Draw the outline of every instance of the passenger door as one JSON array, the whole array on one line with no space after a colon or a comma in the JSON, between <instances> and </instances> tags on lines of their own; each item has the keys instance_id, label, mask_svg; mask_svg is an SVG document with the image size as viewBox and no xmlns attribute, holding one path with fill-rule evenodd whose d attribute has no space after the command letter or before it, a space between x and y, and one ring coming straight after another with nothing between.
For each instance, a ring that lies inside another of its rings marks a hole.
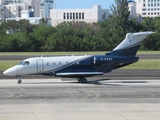
<instances>
[{"instance_id":1,"label":"passenger door","mask_svg":"<svg viewBox=\"0 0 160 120\"><path fill-rule=\"evenodd\" d=\"M43 60L37 60L37 73L43 73L44 71Z\"/></svg>"}]
</instances>

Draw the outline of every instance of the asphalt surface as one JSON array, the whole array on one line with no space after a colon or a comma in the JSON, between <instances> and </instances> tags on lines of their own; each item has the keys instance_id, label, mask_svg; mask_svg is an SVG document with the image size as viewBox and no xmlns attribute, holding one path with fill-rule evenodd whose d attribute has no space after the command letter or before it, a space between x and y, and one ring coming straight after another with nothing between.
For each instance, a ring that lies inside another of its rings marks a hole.
<instances>
[{"instance_id":1,"label":"asphalt surface","mask_svg":"<svg viewBox=\"0 0 160 120\"><path fill-rule=\"evenodd\" d=\"M101 80L105 79L103 80L109 79L107 80L111 79L109 80L120 79L160 79L160 70L124 70L118 69L120 70L116 69L118 70L114 70L110 73L107 73L101 76L98 76L86 78L90 81L97 80ZM30 75L24 75L20 77L22 78L20 79L32 79L47 78L45 79L49 78L54 79L55 77L50 76L34 75L36 76ZM14 76L7 76L3 75L3 71L0 71L0 79L18 79Z\"/></svg>"},{"instance_id":2,"label":"asphalt surface","mask_svg":"<svg viewBox=\"0 0 160 120\"><path fill-rule=\"evenodd\" d=\"M87 84L79 84L70 79L66 81L59 79L24 79L22 84L18 85L16 81L11 79L0 79L0 119L3 120L66 120L159 120L160 116L160 81L158 80L109 80L99 81L99 84L95 84L93 81Z\"/></svg>"},{"instance_id":3,"label":"asphalt surface","mask_svg":"<svg viewBox=\"0 0 160 120\"><path fill-rule=\"evenodd\" d=\"M0 60L22 60L32 57L41 57L39 56L0 56ZM136 56L141 58L139 59L160 59L160 55L159 54L155 54L151 55L152 54L147 55L145 54L141 54ZM44 57L45 57L45 56L44 55Z\"/></svg>"},{"instance_id":4,"label":"asphalt surface","mask_svg":"<svg viewBox=\"0 0 160 120\"><path fill-rule=\"evenodd\" d=\"M142 102L149 103L160 103L160 82L157 80L151 80L153 81L147 80L109 80L99 81L99 84L95 84L94 82L90 82L87 84L82 84L74 82L71 78L66 81L64 81L60 79L45 79L47 80L41 79L24 79L22 84L20 85L19 86L15 80L0 80L1 85L0 86L0 104L23 104L32 103L45 103L47 100L47 103L60 102L66 102L81 101L85 102L88 101L93 102L97 102L120 103L144 103ZM24 100L27 99L28 101Z\"/></svg>"}]
</instances>

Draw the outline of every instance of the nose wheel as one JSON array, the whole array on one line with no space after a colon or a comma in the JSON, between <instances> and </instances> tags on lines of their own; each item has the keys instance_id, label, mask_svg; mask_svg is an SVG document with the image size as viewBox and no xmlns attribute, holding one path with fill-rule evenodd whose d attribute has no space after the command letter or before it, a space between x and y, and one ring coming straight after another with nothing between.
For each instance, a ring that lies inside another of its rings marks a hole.
<instances>
[{"instance_id":1,"label":"nose wheel","mask_svg":"<svg viewBox=\"0 0 160 120\"><path fill-rule=\"evenodd\" d=\"M18 80L18 84L21 84L23 82L20 80Z\"/></svg>"},{"instance_id":2,"label":"nose wheel","mask_svg":"<svg viewBox=\"0 0 160 120\"><path fill-rule=\"evenodd\" d=\"M22 82L22 81L19 75L18 78L18 84L21 84Z\"/></svg>"}]
</instances>

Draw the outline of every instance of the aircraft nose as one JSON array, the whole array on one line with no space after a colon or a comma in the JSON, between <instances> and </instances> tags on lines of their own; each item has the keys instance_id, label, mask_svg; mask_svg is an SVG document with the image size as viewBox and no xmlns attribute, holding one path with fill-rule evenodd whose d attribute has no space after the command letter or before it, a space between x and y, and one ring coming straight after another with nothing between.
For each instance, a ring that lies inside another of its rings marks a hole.
<instances>
[{"instance_id":1,"label":"aircraft nose","mask_svg":"<svg viewBox=\"0 0 160 120\"><path fill-rule=\"evenodd\" d=\"M11 76L17 75L17 69L15 67L11 67L13 68L10 68L3 72L4 75Z\"/></svg>"},{"instance_id":2,"label":"aircraft nose","mask_svg":"<svg viewBox=\"0 0 160 120\"><path fill-rule=\"evenodd\" d=\"M6 75L7 73L7 71L4 71L3 74Z\"/></svg>"}]
</instances>

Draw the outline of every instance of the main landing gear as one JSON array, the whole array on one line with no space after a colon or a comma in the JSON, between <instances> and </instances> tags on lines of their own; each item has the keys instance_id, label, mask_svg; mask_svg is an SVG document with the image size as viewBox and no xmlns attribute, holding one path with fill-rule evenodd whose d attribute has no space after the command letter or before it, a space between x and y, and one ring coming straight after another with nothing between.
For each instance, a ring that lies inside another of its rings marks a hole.
<instances>
[{"instance_id":1,"label":"main landing gear","mask_svg":"<svg viewBox=\"0 0 160 120\"><path fill-rule=\"evenodd\" d=\"M18 76L18 84L21 84L22 82L21 78L22 77Z\"/></svg>"},{"instance_id":2,"label":"main landing gear","mask_svg":"<svg viewBox=\"0 0 160 120\"><path fill-rule=\"evenodd\" d=\"M79 83L87 83L87 79L83 78L85 77L81 77L77 79Z\"/></svg>"}]
</instances>

